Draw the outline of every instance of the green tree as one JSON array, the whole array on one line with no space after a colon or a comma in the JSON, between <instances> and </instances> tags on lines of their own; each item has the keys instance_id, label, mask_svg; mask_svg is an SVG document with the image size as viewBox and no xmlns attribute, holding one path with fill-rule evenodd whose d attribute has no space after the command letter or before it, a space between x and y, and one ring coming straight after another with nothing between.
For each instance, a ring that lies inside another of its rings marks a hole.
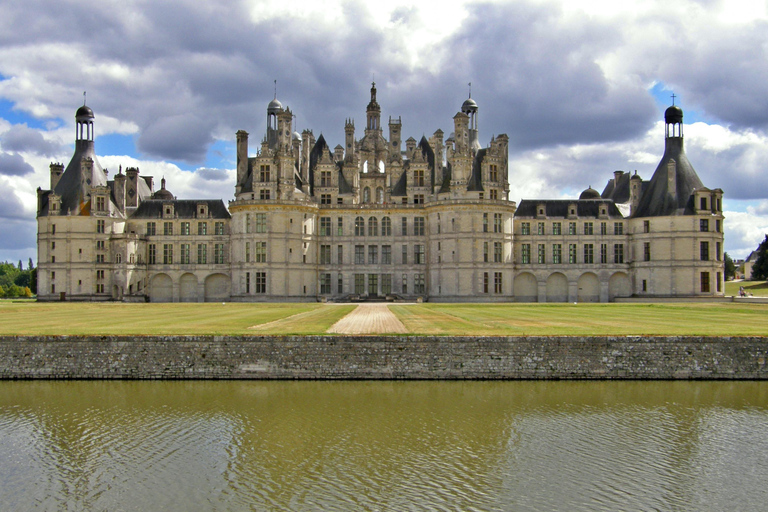
<instances>
[{"instance_id":1,"label":"green tree","mask_svg":"<svg viewBox=\"0 0 768 512\"><path fill-rule=\"evenodd\" d=\"M30 272L30 282L29 287L33 294L36 295L37 293L37 275L38 271L37 268L33 268Z\"/></svg>"},{"instance_id":2,"label":"green tree","mask_svg":"<svg viewBox=\"0 0 768 512\"><path fill-rule=\"evenodd\" d=\"M35 268L33 264L33 261L31 257L30 256L28 263L28 270L31 270Z\"/></svg>"},{"instance_id":3,"label":"green tree","mask_svg":"<svg viewBox=\"0 0 768 512\"><path fill-rule=\"evenodd\" d=\"M726 280L732 280L735 276L736 268L734 263L731 257L730 257L727 252L724 255L724 272Z\"/></svg>"},{"instance_id":4,"label":"green tree","mask_svg":"<svg viewBox=\"0 0 768 512\"><path fill-rule=\"evenodd\" d=\"M766 235L764 241L759 246L757 250L757 257L752 269L752 273L751 278L754 280L764 280L768 279L768 235Z\"/></svg>"}]
</instances>

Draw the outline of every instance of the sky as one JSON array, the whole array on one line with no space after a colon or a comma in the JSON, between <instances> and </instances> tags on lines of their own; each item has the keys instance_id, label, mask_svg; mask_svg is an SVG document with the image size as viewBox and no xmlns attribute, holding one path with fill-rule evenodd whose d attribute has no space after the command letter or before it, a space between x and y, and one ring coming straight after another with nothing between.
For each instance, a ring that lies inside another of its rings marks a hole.
<instances>
[{"instance_id":1,"label":"sky","mask_svg":"<svg viewBox=\"0 0 768 512\"><path fill-rule=\"evenodd\" d=\"M331 147L343 143L345 119L355 119L361 137L372 79L376 82L383 121L400 116L405 138L453 131L453 118L470 92L477 104L481 145L503 132L509 136L510 199L574 198L589 185L601 191L616 170L630 171L650 180L664 150L663 112L673 101L685 111L685 151L706 187L724 189L725 249L734 259L746 257L768 234L768 8L767 0L632 0L472 1L258 0L201 2L194 0L5 0L0 7L0 261L36 260L36 188L50 189L49 163L68 163L74 150L74 114L85 98L95 113L96 153L112 177L120 167L139 166L141 174L167 179L167 188L180 199L209 198L234 199L235 131L248 130L252 154L265 134L267 105L275 96L295 113L294 130L323 134Z\"/></svg>"}]
</instances>

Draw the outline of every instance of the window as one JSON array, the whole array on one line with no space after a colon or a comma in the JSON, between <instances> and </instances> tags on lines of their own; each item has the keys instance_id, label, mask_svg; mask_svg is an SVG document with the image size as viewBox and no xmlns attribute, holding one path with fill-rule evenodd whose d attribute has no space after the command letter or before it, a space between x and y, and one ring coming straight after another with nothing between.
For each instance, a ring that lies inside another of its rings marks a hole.
<instances>
[{"instance_id":1,"label":"window","mask_svg":"<svg viewBox=\"0 0 768 512\"><path fill-rule=\"evenodd\" d=\"M489 230L489 222L488 213L483 213L483 232L488 232ZM528 233L522 233L525 234L530 234ZM523 223L524 225L527 223Z\"/></svg>"},{"instance_id":2,"label":"window","mask_svg":"<svg viewBox=\"0 0 768 512\"><path fill-rule=\"evenodd\" d=\"M97 233L105 233L105 221L103 220L97 220Z\"/></svg>"},{"instance_id":3,"label":"window","mask_svg":"<svg viewBox=\"0 0 768 512\"><path fill-rule=\"evenodd\" d=\"M621 222L615 222L614 225L614 235L623 235L623 223Z\"/></svg>"},{"instance_id":4,"label":"window","mask_svg":"<svg viewBox=\"0 0 768 512\"><path fill-rule=\"evenodd\" d=\"M382 254L381 263L383 264L387 264L387 265L392 263L392 255L391 246L389 245L383 245L382 248Z\"/></svg>"},{"instance_id":5,"label":"window","mask_svg":"<svg viewBox=\"0 0 768 512\"><path fill-rule=\"evenodd\" d=\"M569 244L569 264L573 264L577 263L577 248L576 244Z\"/></svg>"},{"instance_id":6,"label":"window","mask_svg":"<svg viewBox=\"0 0 768 512\"><path fill-rule=\"evenodd\" d=\"M425 253L424 248L425 246L421 244L416 244L414 247L414 264L426 264L425 257Z\"/></svg>"},{"instance_id":7,"label":"window","mask_svg":"<svg viewBox=\"0 0 768 512\"><path fill-rule=\"evenodd\" d=\"M250 294L251 275L250 272L246 272L246 276L245 274L246 280L245 285L247 294Z\"/></svg>"},{"instance_id":8,"label":"window","mask_svg":"<svg viewBox=\"0 0 768 512\"><path fill-rule=\"evenodd\" d=\"M54 235L56 234L56 226L55 224L51 224L51 234Z\"/></svg>"},{"instance_id":9,"label":"window","mask_svg":"<svg viewBox=\"0 0 768 512\"><path fill-rule=\"evenodd\" d=\"M624 245L622 244L614 244L614 263L620 264L624 263Z\"/></svg>"},{"instance_id":10,"label":"window","mask_svg":"<svg viewBox=\"0 0 768 512\"><path fill-rule=\"evenodd\" d=\"M642 280L642 290L643 292L647 292L647 280Z\"/></svg>"},{"instance_id":11,"label":"window","mask_svg":"<svg viewBox=\"0 0 768 512\"><path fill-rule=\"evenodd\" d=\"M341 265L342 263L343 265L343 245L338 245L337 248L337 264Z\"/></svg>"},{"instance_id":12,"label":"window","mask_svg":"<svg viewBox=\"0 0 768 512\"><path fill-rule=\"evenodd\" d=\"M214 228L215 230L215 235L224 235L224 222L215 222Z\"/></svg>"},{"instance_id":13,"label":"window","mask_svg":"<svg viewBox=\"0 0 768 512\"><path fill-rule=\"evenodd\" d=\"M569 222L569 230L568 234L571 235L575 235L576 233L576 223L574 222Z\"/></svg>"},{"instance_id":14,"label":"window","mask_svg":"<svg viewBox=\"0 0 768 512\"><path fill-rule=\"evenodd\" d=\"M368 236L372 237L374 236L378 236L378 221L376 217L370 217L368 220Z\"/></svg>"},{"instance_id":15,"label":"window","mask_svg":"<svg viewBox=\"0 0 768 512\"><path fill-rule=\"evenodd\" d=\"M355 264L363 264L365 263L365 259L364 246L362 245L356 245L355 248Z\"/></svg>"},{"instance_id":16,"label":"window","mask_svg":"<svg viewBox=\"0 0 768 512\"><path fill-rule=\"evenodd\" d=\"M709 242L705 241L701 241L703 242L700 242L700 260L705 261L709 260Z\"/></svg>"},{"instance_id":17,"label":"window","mask_svg":"<svg viewBox=\"0 0 768 512\"><path fill-rule=\"evenodd\" d=\"M260 294L266 294L266 272L255 272L255 293Z\"/></svg>"},{"instance_id":18,"label":"window","mask_svg":"<svg viewBox=\"0 0 768 512\"><path fill-rule=\"evenodd\" d=\"M407 264L408 256L407 258L408 249L407 245L403 245L402 248L402 259L401 263L404 265Z\"/></svg>"},{"instance_id":19,"label":"window","mask_svg":"<svg viewBox=\"0 0 768 512\"><path fill-rule=\"evenodd\" d=\"M483 293L489 293L489 274L488 272L484 272L483 279Z\"/></svg>"},{"instance_id":20,"label":"window","mask_svg":"<svg viewBox=\"0 0 768 512\"><path fill-rule=\"evenodd\" d=\"M498 166L492 163L489 167L489 181L496 182L498 181Z\"/></svg>"},{"instance_id":21,"label":"window","mask_svg":"<svg viewBox=\"0 0 768 512\"><path fill-rule=\"evenodd\" d=\"M181 234L184 235L190 235L190 223L188 222L181 222L180 226Z\"/></svg>"},{"instance_id":22,"label":"window","mask_svg":"<svg viewBox=\"0 0 768 512\"><path fill-rule=\"evenodd\" d=\"M250 242L245 242L245 262L248 263L251 261L250 258L250 253L251 255L250 248Z\"/></svg>"},{"instance_id":23,"label":"window","mask_svg":"<svg viewBox=\"0 0 768 512\"><path fill-rule=\"evenodd\" d=\"M97 254L96 257L96 262L99 263L105 263L105 255L103 254Z\"/></svg>"},{"instance_id":24,"label":"window","mask_svg":"<svg viewBox=\"0 0 768 512\"><path fill-rule=\"evenodd\" d=\"M343 292L343 277L341 273L338 274L337 287L337 293L342 294Z\"/></svg>"},{"instance_id":25,"label":"window","mask_svg":"<svg viewBox=\"0 0 768 512\"><path fill-rule=\"evenodd\" d=\"M261 165L260 167L259 180L261 182L269 182L270 180L270 166L268 165Z\"/></svg>"},{"instance_id":26,"label":"window","mask_svg":"<svg viewBox=\"0 0 768 512\"><path fill-rule=\"evenodd\" d=\"M105 198L100 196L96 198L96 211L102 212L106 210L105 203Z\"/></svg>"},{"instance_id":27,"label":"window","mask_svg":"<svg viewBox=\"0 0 768 512\"><path fill-rule=\"evenodd\" d=\"M494 275L494 293L497 294L501 294L502 292L502 273L500 272L495 272Z\"/></svg>"},{"instance_id":28,"label":"window","mask_svg":"<svg viewBox=\"0 0 768 512\"><path fill-rule=\"evenodd\" d=\"M716 232L721 232L721 222L718 218L718 220L716 220ZM52 227L54 227L54 231L53 231L55 234L55 226Z\"/></svg>"},{"instance_id":29,"label":"window","mask_svg":"<svg viewBox=\"0 0 768 512\"><path fill-rule=\"evenodd\" d=\"M414 217L414 236L425 236L425 217Z\"/></svg>"},{"instance_id":30,"label":"window","mask_svg":"<svg viewBox=\"0 0 768 512\"><path fill-rule=\"evenodd\" d=\"M181 244L180 247L180 263L183 264L189 264L190 262L190 244Z\"/></svg>"},{"instance_id":31,"label":"window","mask_svg":"<svg viewBox=\"0 0 768 512\"><path fill-rule=\"evenodd\" d=\"M321 171L320 176L320 187L330 187L332 186L331 181L331 172L329 171Z\"/></svg>"},{"instance_id":32,"label":"window","mask_svg":"<svg viewBox=\"0 0 768 512\"><path fill-rule=\"evenodd\" d=\"M651 259L651 252L650 243L645 241L644 246L644 261L650 261Z\"/></svg>"},{"instance_id":33,"label":"window","mask_svg":"<svg viewBox=\"0 0 768 512\"><path fill-rule=\"evenodd\" d=\"M417 294L422 294L422 295L426 293L425 282L425 278L424 274L414 274L414 293Z\"/></svg>"},{"instance_id":34,"label":"window","mask_svg":"<svg viewBox=\"0 0 768 512\"><path fill-rule=\"evenodd\" d=\"M267 263L267 244L266 240L261 242L255 242L255 263ZM222 261L219 263L223 263L223 259Z\"/></svg>"},{"instance_id":35,"label":"window","mask_svg":"<svg viewBox=\"0 0 768 512\"><path fill-rule=\"evenodd\" d=\"M600 234L603 235L607 235L607 223L605 222L601 222L600 225Z\"/></svg>"},{"instance_id":36,"label":"window","mask_svg":"<svg viewBox=\"0 0 768 512\"><path fill-rule=\"evenodd\" d=\"M156 245L154 244L149 244L148 247L148 264L152 265L156 263Z\"/></svg>"},{"instance_id":37,"label":"window","mask_svg":"<svg viewBox=\"0 0 768 512\"><path fill-rule=\"evenodd\" d=\"M531 261L531 244L522 244L521 251L522 249L521 259L521 263L524 264L529 264Z\"/></svg>"},{"instance_id":38,"label":"window","mask_svg":"<svg viewBox=\"0 0 768 512\"><path fill-rule=\"evenodd\" d=\"M266 226L266 213L256 213L255 216L255 221L256 233L267 233Z\"/></svg>"},{"instance_id":39,"label":"window","mask_svg":"<svg viewBox=\"0 0 768 512\"><path fill-rule=\"evenodd\" d=\"M105 241L103 240L98 240L96 243L96 249L101 251L105 250ZM52 249L56 248L55 247L55 242L52 242Z\"/></svg>"},{"instance_id":40,"label":"window","mask_svg":"<svg viewBox=\"0 0 768 512\"><path fill-rule=\"evenodd\" d=\"M392 274L381 274L381 291L383 295L387 295L391 294L392 288Z\"/></svg>"},{"instance_id":41,"label":"window","mask_svg":"<svg viewBox=\"0 0 768 512\"><path fill-rule=\"evenodd\" d=\"M224 264L224 244L214 244L214 264ZM259 248L257 243L256 249L257 253L257 261L258 259L258 254ZM266 245L266 242L261 242L265 245Z\"/></svg>"},{"instance_id":42,"label":"window","mask_svg":"<svg viewBox=\"0 0 768 512\"><path fill-rule=\"evenodd\" d=\"M594 264L594 244L584 244L583 250L584 252L584 264Z\"/></svg>"},{"instance_id":43,"label":"window","mask_svg":"<svg viewBox=\"0 0 768 512\"><path fill-rule=\"evenodd\" d=\"M643 232L645 233L649 233L650 231L650 222L649 220L645 220L644 222L643 220Z\"/></svg>"},{"instance_id":44,"label":"window","mask_svg":"<svg viewBox=\"0 0 768 512\"><path fill-rule=\"evenodd\" d=\"M715 257L716 261L720 261L721 259L721 244L720 242L716 242L716 246Z\"/></svg>"},{"instance_id":45,"label":"window","mask_svg":"<svg viewBox=\"0 0 768 512\"><path fill-rule=\"evenodd\" d=\"M553 222L552 227L552 234L555 235L561 235L562 233L562 223L560 222Z\"/></svg>"},{"instance_id":46,"label":"window","mask_svg":"<svg viewBox=\"0 0 768 512\"><path fill-rule=\"evenodd\" d=\"M371 264L378 264L378 246L374 245L370 245L369 247L368 245L368 263Z\"/></svg>"},{"instance_id":47,"label":"window","mask_svg":"<svg viewBox=\"0 0 768 512\"><path fill-rule=\"evenodd\" d=\"M370 189L369 187L365 187L363 191L363 203L369 203L370 201Z\"/></svg>"},{"instance_id":48,"label":"window","mask_svg":"<svg viewBox=\"0 0 768 512\"><path fill-rule=\"evenodd\" d=\"M502 261L502 243L500 242L494 242L494 262L497 263L501 263Z\"/></svg>"},{"instance_id":49,"label":"window","mask_svg":"<svg viewBox=\"0 0 768 512\"><path fill-rule=\"evenodd\" d=\"M708 272L701 272L700 277L701 292L704 293L709 293L710 291L710 273Z\"/></svg>"},{"instance_id":50,"label":"window","mask_svg":"<svg viewBox=\"0 0 768 512\"><path fill-rule=\"evenodd\" d=\"M382 219L381 228L381 235L384 236L391 236L392 232L391 224L391 220L389 217L385 217Z\"/></svg>"},{"instance_id":51,"label":"window","mask_svg":"<svg viewBox=\"0 0 768 512\"><path fill-rule=\"evenodd\" d=\"M368 295L378 295L378 274L368 274Z\"/></svg>"},{"instance_id":52,"label":"window","mask_svg":"<svg viewBox=\"0 0 768 512\"><path fill-rule=\"evenodd\" d=\"M198 235L207 235L207 222L198 222Z\"/></svg>"},{"instance_id":53,"label":"window","mask_svg":"<svg viewBox=\"0 0 768 512\"><path fill-rule=\"evenodd\" d=\"M494 232L497 233L501 233L502 231L502 214L498 213L494 213Z\"/></svg>"},{"instance_id":54,"label":"window","mask_svg":"<svg viewBox=\"0 0 768 512\"><path fill-rule=\"evenodd\" d=\"M55 284L51 284L51 294L55 294L56 293L55 288Z\"/></svg>"},{"instance_id":55,"label":"window","mask_svg":"<svg viewBox=\"0 0 768 512\"><path fill-rule=\"evenodd\" d=\"M337 222L337 236L343 236L343 219L342 217L338 217Z\"/></svg>"},{"instance_id":56,"label":"window","mask_svg":"<svg viewBox=\"0 0 768 512\"><path fill-rule=\"evenodd\" d=\"M355 236L364 236L365 234L365 222L363 218L361 217L356 217L355 220Z\"/></svg>"},{"instance_id":57,"label":"window","mask_svg":"<svg viewBox=\"0 0 768 512\"><path fill-rule=\"evenodd\" d=\"M331 273L321 273L320 276L320 293L326 295L331 293Z\"/></svg>"},{"instance_id":58,"label":"window","mask_svg":"<svg viewBox=\"0 0 768 512\"><path fill-rule=\"evenodd\" d=\"M332 195L330 194L321 194L320 199L321 199L320 203L322 204L320 205L328 205L332 204Z\"/></svg>"},{"instance_id":59,"label":"window","mask_svg":"<svg viewBox=\"0 0 768 512\"><path fill-rule=\"evenodd\" d=\"M491 189L490 192L490 199L493 200L498 200L498 190L494 189Z\"/></svg>"},{"instance_id":60,"label":"window","mask_svg":"<svg viewBox=\"0 0 768 512\"><path fill-rule=\"evenodd\" d=\"M703 197L701 197L700 200L700 209L705 210L707 209L707 198Z\"/></svg>"},{"instance_id":61,"label":"window","mask_svg":"<svg viewBox=\"0 0 768 512\"><path fill-rule=\"evenodd\" d=\"M544 235L545 233L545 223L543 222L538 222L537 227L537 234L540 235Z\"/></svg>"},{"instance_id":62,"label":"window","mask_svg":"<svg viewBox=\"0 0 768 512\"><path fill-rule=\"evenodd\" d=\"M261 189L260 192L260 199L263 200L269 200L270 198L270 190L268 189Z\"/></svg>"},{"instance_id":63,"label":"window","mask_svg":"<svg viewBox=\"0 0 768 512\"><path fill-rule=\"evenodd\" d=\"M593 222L585 222L584 225L584 234L587 235L593 235Z\"/></svg>"},{"instance_id":64,"label":"window","mask_svg":"<svg viewBox=\"0 0 768 512\"><path fill-rule=\"evenodd\" d=\"M606 264L607 262L607 244L601 244L600 253L600 263L602 264Z\"/></svg>"},{"instance_id":65,"label":"window","mask_svg":"<svg viewBox=\"0 0 768 512\"><path fill-rule=\"evenodd\" d=\"M424 185L424 170L420 169L414 171L414 186L417 187L423 187Z\"/></svg>"},{"instance_id":66,"label":"window","mask_svg":"<svg viewBox=\"0 0 768 512\"><path fill-rule=\"evenodd\" d=\"M96 284L96 293L104 293L104 284L102 283L98 283L100 284Z\"/></svg>"},{"instance_id":67,"label":"window","mask_svg":"<svg viewBox=\"0 0 768 512\"><path fill-rule=\"evenodd\" d=\"M197 263L200 264L207 264L207 244L198 244L197 249L198 256L197 257Z\"/></svg>"},{"instance_id":68,"label":"window","mask_svg":"<svg viewBox=\"0 0 768 512\"><path fill-rule=\"evenodd\" d=\"M163 234L166 235L173 235L173 223L171 222L164 222L163 229Z\"/></svg>"},{"instance_id":69,"label":"window","mask_svg":"<svg viewBox=\"0 0 768 512\"><path fill-rule=\"evenodd\" d=\"M402 277L402 293L407 295L408 291L408 278L407 274L403 274Z\"/></svg>"},{"instance_id":70,"label":"window","mask_svg":"<svg viewBox=\"0 0 768 512\"><path fill-rule=\"evenodd\" d=\"M320 245L320 265L331 265L331 245Z\"/></svg>"},{"instance_id":71,"label":"window","mask_svg":"<svg viewBox=\"0 0 768 512\"><path fill-rule=\"evenodd\" d=\"M51 280L55 280L55 271L51 271L53 272L50 272L50 278Z\"/></svg>"},{"instance_id":72,"label":"window","mask_svg":"<svg viewBox=\"0 0 768 512\"><path fill-rule=\"evenodd\" d=\"M407 225L407 217L403 217L401 220L401 235L403 236L407 236L408 232Z\"/></svg>"},{"instance_id":73,"label":"window","mask_svg":"<svg viewBox=\"0 0 768 512\"><path fill-rule=\"evenodd\" d=\"M562 262L562 245L560 244L553 244L552 249L552 253L553 263L556 264L561 264Z\"/></svg>"},{"instance_id":74,"label":"window","mask_svg":"<svg viewBox=\"0 0 768 512\"><path fill-rule=\"evenodd\" d=\"M722 291L721 285L722 279L722 275L719 271L716 275L716 280L717 284L716 285L717 291L718 293Z\"/></svg>"},{"instance_id":75,"label":"window","mask_svg":"<svg viewBox=\"0 0 768 512\"><path fill-rule=\"evenodd\" d=\"M173 245L171 244L164 244L163 247L163 264L172 264L173 262Z\"/></svg>"},{"instance_id":76,"label":"window","mask_svg":"<svg viewBox=\"0 0 768 512\"><path fill-rule=\"evenodd\" d=\"M708 232L709 230L709 223L708 219L700 219L700 232Z\"/></svg>"},{"instance_id":77,"label":"window","mask_svg":"<svg viewBox=\"0 0 768 512\"><path fill-rule=\"evenodd\" d=\"M489 242L484 242L483 246L484 254L484 262L486 262L486 264L489 260Z\"/></svg>"},{"instance_id":78,"label":"window","mask_svg":"<svg viewBox=\"0 0 768 512\"><path fill-rule=\"evenodd\" d=\"M320 217L320 225L319 236L331 236L331 217Z\"/></svg>"},{"instance_id":79,"label":"window","mask_svg":"<svg viewBox=\"0 0 768 512\"><path fill-rule=\"evenodd\" d=\"M524 235L530 235L530 222L522 222L521 225L521 234Z\"/></svg>"},{"instance_id":80,"label":"window","mask_svg":"<svg viewBox=\"0 0 768 512\"><path fill-rule=\"evenodd\" d=\"M414 197L413 204L424 204L425 202L425 196L422 194L415 194Z\"/></svg>"},{"instance_id":81,"label":"window","mask_svg":"<svg viewBox=\"0 0 768 512\"><path fill-rule=\"evenodd\" d=\"M538 244L538 258L537 260L539 264L545 264L546 262L546 255L545 244Z\"/></svg>"},{"instance_id":82,"label":"window","mask_svg":"<svg viewBox=\"0 0 768 512\"><path fill-rule=\"evenodd\" d=\"M355 288L355 294L359 295L363 295L365 292L365 274L354 274Z\"/></svg>"}]
</instances>

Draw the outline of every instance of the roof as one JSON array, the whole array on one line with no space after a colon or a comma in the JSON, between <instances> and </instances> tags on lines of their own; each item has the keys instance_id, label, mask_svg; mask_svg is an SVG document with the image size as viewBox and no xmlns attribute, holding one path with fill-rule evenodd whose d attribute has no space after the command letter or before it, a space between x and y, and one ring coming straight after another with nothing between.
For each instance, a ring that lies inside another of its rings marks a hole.
<instances>
[{"instance_id":1,"label":"roof","mask_svg":"<svg viewBox=\"0 0 768 512\"><path fill-rule=\"evenodd\" d=\"M224 203L221 199L177 200L170 200L150 199L142 202L130 218L135 219L147 218L148 219L157 219L162 218L163 210L163 206L171 203L174 207L174 213L176 218L197 218L197 207L200 203L208 206L209 218L218 219L230 219L231 217Z\"/></svg>"},{"instance_id":2,"label":"roof","mask_svg":"<svg viewBox=\"0 0 768 512\"><path fill-rule=\"evenodd\" d=\"M61 197L61 214L78 213L82 205L87 201L87 197L91 186L107 186L107 178L95 154L93 141L85 140L77 140L75 146L75 152L53 191ZM83 174L82 163L89 158L93 161L92 171L87 176Z\"/></svg>"},{"instance_id":3,"label":"roof","mask_svg":"<svg viewBox=\"0 0 768 512\"><path fill-rule=\"evenodd\" d=\"M693 199L692 194L695 189L702 188L703 184L685 155L683 137L667 137L664 154L640 200L637 210L633 213L633 217L641 217L679 215L688 215L693 213ZM674 159L675 165L675 191L669 191L668 166Z\"/></svg>"},{"instance_id":4,"label":"roof","mask_svg":"<svg viewBox=\"0 0 768 512\"><path fill-rule=\"evenodd\" d=\"M538 206L543 205L545 209L545 215L548 217L557 217L564 218L568 217L570 206L575 204L577 209L576 214L579 217L592 217L597 218L600 214L601 207L607 207L606 215L610 218L623 218L623 216L613 201L605 199L595 200L570 200L566 199L548 200L522 199L519 203L515 213L515 217L520 217L537 218Z\"/></svg>"},{"instance_id":5,"label":"roof","mask_svg":"<svg viewBox=\"0 0 768 512\"><path fill-rule=\"evenodd\" d=\"M483 148L478 150L475 156L472 167L472 172L467 184L467 191L483 191L482 180L482 162L487 152L487 148Z\"/></svg>"}]
</instances>

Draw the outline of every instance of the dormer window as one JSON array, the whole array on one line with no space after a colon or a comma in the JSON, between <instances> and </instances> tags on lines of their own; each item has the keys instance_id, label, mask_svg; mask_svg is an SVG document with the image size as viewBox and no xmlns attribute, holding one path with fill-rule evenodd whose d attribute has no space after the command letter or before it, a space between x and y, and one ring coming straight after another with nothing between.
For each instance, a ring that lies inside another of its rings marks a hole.
<instances>
[{"instance_id":1,"label":"dormer window","mask_svg":"<svg viewBox=\"0 0 768 512\"><path fill-rule=\"evenodd\" d=\"M199 204L197 208L198 216L199 217L203 217L203 218L208 216L208 208L206 204Z\"/></svg>"},{"instance_id":2,"label":"dormer window","mask_svg":"<svg viewBox=\"0 0 768 512\"><path fill-rule=\"evenodd\" d=\"M107 211L106 210L106 198L102 196L97 196L96 199L96 211L101 212Z\"/></svg>"}]
</instances>

